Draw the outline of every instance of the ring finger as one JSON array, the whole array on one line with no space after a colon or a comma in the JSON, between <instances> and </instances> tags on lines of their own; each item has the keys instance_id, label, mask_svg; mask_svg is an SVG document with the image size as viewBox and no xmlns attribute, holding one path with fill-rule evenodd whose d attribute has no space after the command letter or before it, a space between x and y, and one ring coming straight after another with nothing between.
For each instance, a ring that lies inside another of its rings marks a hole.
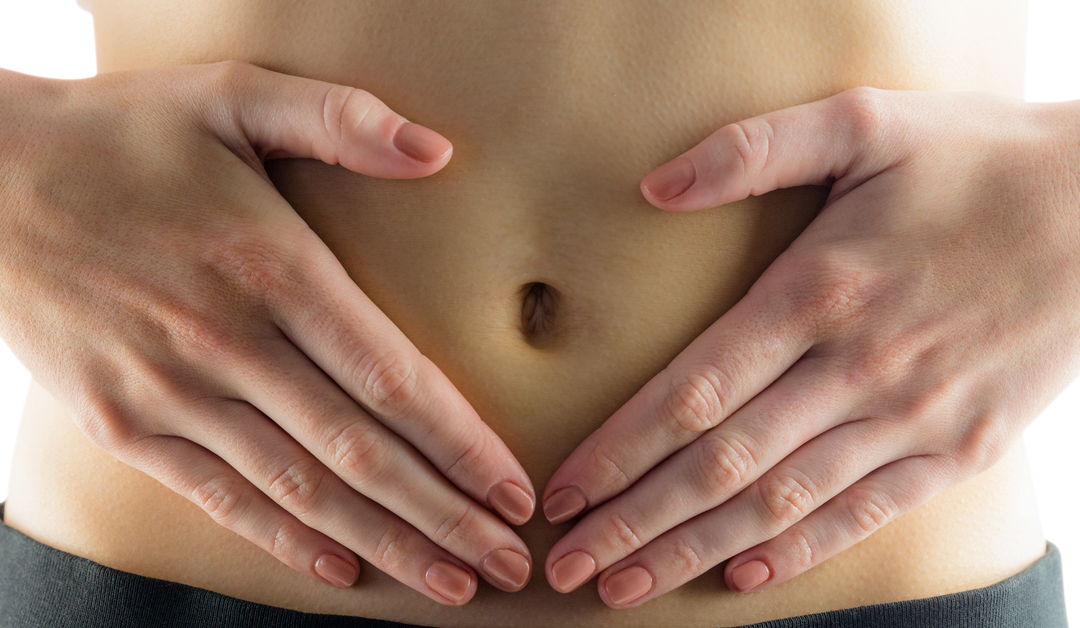
<instances>
[{"instance_id":1,"label":"ring finger","mask_svg":"<svg viewBox=\"0 0 1080 628\"><path fill-rule=\"evenodd\" d=\"M603 504L587 515L550 550L546 563L548 580L556 590L567 592L582 584L598 571L636 551L661 534L687 520L725 502L802 444L846 419L836 413L851 404L841 396L846 389L841 382L830 382L819 360L802 359L781 378L721 424L669 458L619 496ZM817 391L808 397L806 390Z\"/></svg>"},{"instance_id":2,"label":"ring finger","mask_svg":"<svg viewBox=\"0 0 1080 628\"><path fill-rule=\"evenodd\" d=\"M335 531L353 530L352 519L335 507L366 496L411 524L435 543L481 571L491 585L507 591L524 588L532 569L527 545L504 523L455 487L406 441L379 423L291 344L260 361L261 368L270 371L268 381L280 376L276 386L242 382L236 392L272 420L280 429L257 422L228 425L215 420L186 422L184 436L220 456L300 520L340 540ZM238 443L224 451L215 443ZM258 450L245 443L259 443Z\"/></svg>"},{"instance_id":3,"label":"ring finger","mask_svg":"<svg viewBox=\"0 0 1080 628\"><path fill-rule=\"evenodd\" d=\"M359 569L349 551L339 551L338 542L399 581L442 604L459 605L470 600L477 588L477 579L468 565L434 544L420 533L377 505L364 498L334 502L326 513L328 521L315 523L310 516L295 516L270 499L272 493L265 478L237 461L219 457L196 442L177 435L144 439L129 463L146 471L174 490L197 504L220 524L259 546L292 568L310 575L312 571L339 587L353 584ZM229 401L213 408L215 419L228 424L265 423L260 432L281 431L246 403ZM347 520L364 522L362 526L319 525L339 523ZM179 468L195 470L189 473L176 473Z\"/></svg>"},{"instance_id":4,"label":"ring finger","mask_svg":"<svg viewBox=\"0 0 1080 628\"><path fill-rule=\"evenodd\" d=\"M737 553L775 537L851 485L875 469L907 455L900 444L901 439L890 438L877 419L863 419L838 426L810 441L766 473L755 483L724 504L694 518L667 532L634 554L612 565L600 575L598 586L601 597L609 606L621 608L633 607L684 584Z\"/></svg>"}]
</instances>

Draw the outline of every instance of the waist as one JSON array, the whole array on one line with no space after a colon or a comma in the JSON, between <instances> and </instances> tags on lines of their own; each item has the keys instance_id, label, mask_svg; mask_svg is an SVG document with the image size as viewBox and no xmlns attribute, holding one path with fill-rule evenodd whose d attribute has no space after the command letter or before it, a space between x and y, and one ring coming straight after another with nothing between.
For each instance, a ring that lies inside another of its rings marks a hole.
<instances>
[{"instance_id":1,"label":"waist","mask_svg":"<svg viewBox=\"0 0 1080 628\"><path fill-rule=\"evenodd\" d=\"M189 2L98 0L94 8L101 71L238 58L289 73L360 87L455 142L455 156L443 171L425 180L382 182L309 160L271 161L266 169L282 194L332 250L358 285L444 373L511 449L539 489L579 443L732 304L814 216L826 196L823 188L796 188L693 214L667 214L645 204L636 187L642 176L728 121L822 97L859 84L898 88L979 89L1017 94L1023 77L1006 52L1022 44L1022 23L959 1L899 16L889 3L855 3L840 12L833 4L709 3L679 5L678 10L552 3L471 5L325 2L312 6L286 2ZM438 626L499 626L527 622L537 626L718 626L945 593L991 584L1021 570L1045 551L1020 447L987 472L895 521L857 546L787 584L748 597L725 590L719 568L636 610L614 611L601 604L593 586L562 596L537 577L521 592L508 595L485 586L461 609L441 608L368 566L354 590L338 591L306 580L211 521L189 502L96 449L74 427L52 397L36 386L27 405L6 513L10 525L47 544L125 571L186 583L269 605ZM518 529L538 565L567 528L536 518ZM934 37L959 15L970 28L961 38Z\"/></svg>"},{"instance_id":2,"label":"waist","mask_svg":"<svg viewBox=\"0 0 1080 628\"><path fill-rule=\"evenodd\" d=\"M891 522L869 538L792 581L757 594L739 595L726 590L722 577L723 564L691 582L639 608L617 611L604 607L592 585L564 596L536 577L520 593L505 593L483 584L471 603L453 610L430 601L367 565L353 589L339 590L311 581L217 524L189 501L98 449L80 433L57 402L35 383L31 390L17 443L5 519L8 525L45 544L126 572L192 585L249 601L307 612L362 616L430 626L690 626L737 626L770 619L885 602L928 597L986 586L1019 572L1045 553L1045 542L1039 526L1024 450L1020 442L994 467ZM552 526L538 516L517 530L538 563L570 524Z\"/></svg>"}]
</instances>

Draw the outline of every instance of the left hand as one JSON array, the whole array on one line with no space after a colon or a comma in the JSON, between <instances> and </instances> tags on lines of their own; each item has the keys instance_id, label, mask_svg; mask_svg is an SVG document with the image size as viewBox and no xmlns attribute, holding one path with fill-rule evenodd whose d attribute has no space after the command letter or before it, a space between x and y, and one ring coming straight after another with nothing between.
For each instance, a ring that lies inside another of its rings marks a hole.
<instances>
[{"instance_id":1,"label":"left hand","mask_svg":"<svg viewBox=\"0 0 1080 628\"><path fill-rule=\"evenodd\" d=\"M548 580L558 591L571 591L599 573L598 594L611 608L632 608L671 590L727 559L726 586L737 591L758 590L788 580L860 541L894 518L998 462L1030 422L1080 371L1080 104L1034 105L990 94L898 92L861 88L729 125L642 180L642 192L655 207L676 212L709 208L785 187L810 184L833 186L823 211L738 302L580 445L553 475L544 492L544 512L556 523L591 509L551 550L544 565Z\"/></svg>"}]
</instances>

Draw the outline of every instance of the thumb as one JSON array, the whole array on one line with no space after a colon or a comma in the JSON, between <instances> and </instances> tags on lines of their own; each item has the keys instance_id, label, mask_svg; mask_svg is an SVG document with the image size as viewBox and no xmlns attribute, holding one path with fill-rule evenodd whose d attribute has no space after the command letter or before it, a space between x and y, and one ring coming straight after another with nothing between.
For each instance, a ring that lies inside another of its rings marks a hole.
<instances>
[{"instance_id":1,"label":"thumb","mask_svg":"<svg viewBox=\"0 0 1080 628\"><path fill-rule=\"evenodd\" d=\"M685 211L714 207L783 188L804 185L829 185L836 180L846 191L899 160L900 155L882 148L893 143L884 141L885 134L895 135L882 121L886 116L885 91L869 88L856 88L822 100L773 112L722 127L692 149L648 174L641 182L642 193L650 203L661 209Z\"/></svg>"},{"instance_id":2,"label":"thumb","mask_svg":"<svg viewBox=\"0 0 1080 628\"><path fill-rule=\"evenodd\" d=\"M436 132L406 120L368 92L354 88L275 72L245 62L227 61L213 64L223 75L215 83L223 91L209 125L244 158L263 160L281 158L313 158L373 177L405 179L427 176L438 171L450 160L452 144Z\"/></svg>"}]
</instances>

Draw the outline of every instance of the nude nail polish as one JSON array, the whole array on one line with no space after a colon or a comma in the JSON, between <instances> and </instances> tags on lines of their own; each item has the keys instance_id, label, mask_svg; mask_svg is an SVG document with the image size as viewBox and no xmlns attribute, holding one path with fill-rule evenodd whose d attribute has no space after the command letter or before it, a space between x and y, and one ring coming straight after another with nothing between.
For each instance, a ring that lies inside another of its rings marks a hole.
<instances>
[{"instance_id":1,"label":"nude nail polish","mask_svg":"<svg viewBox=\"0 0 1080 628\"><path fill-rule=\"evenodd\" d=\"M487 574L508 589L516 591L523 587L529 579L531 569L529 561L520 554L508 549L498 549L489 553L482 563L482 567Z\"/></svg>"},{"instance_id":2,"label":"nude nail polish","mask_svg":"<svg viewBox=\"0 0 1080 628\"><path fill-rule=\"evenodd\" d=\"M554 524L561 523L571 518L583 510L587 504L586 498L582 491L576 487L571 486L561 489L549 497L543 504L543 510L548 521Z\"/></svg>"},{"instance_id":3,"label":"nude nail polish","mask_svg":"<svg viewBox=\"0 0 1080 628\"><path fill-rule=\"evenodd\" d=\"M433 590L454 603L460 603L467 594L471 584L471 575L456 566L440 561L431 565L425 574L425 581Z\"/></svg>"},{"instance_id":4,"label":"nude nail polish","mask_svg":"<svg viewBox=\"0 0 1080 628\"><path fill-rule=\"evenodd\" d=\"M314 565L315 572L325 581L333 586L340 588L347 588L352 586L359 576L358 569L341 557L331 554L327 554L318 558Z\"/></svg>"},{"instance_id":5,"label":"nude nail polish","mask_svg":"<svg viewBox=\"0 0 1080 628\"><path fill-rule=\"evenodd\" d=\"M753 560L733 568L731 574L731 578L736 588L740 592L745 592L759 586L768 580L771 576L769 569L762 561Z\"/></svg>"},{"instance_id":6,"label":"nude nail polish","mask_svg":"<svg viewBox=\"0 0 1080 628\"><path fill-rule=\"evenodd\" d=\"M561 558L552 565L552 572L555 582L556 589L563 593L568 592L584 582L596 571L596 565L595 560L585 552L575 551Z\"/></svg>"},{"instance_id":7,"label":"nude nail polish","mask_svg":"<svg viewBox=\"0 0 1080 628\"><path fill-rule=\"evenodd\" d=\"M609 599L616 605L622 605L635 601L650 591L653 585L653 579L650 573L642 567L634 566L622 570L607 578L605 585Z\"/></svg>"},{"instance_id":8,"label":"nude nail polish","mask_svg":"<svg viewBox=\"0 0 1080 628\"><path fill-rule=\"evenodd\" d=\"M452 146L449 141L437 133L418 124L407 122L398 129L393 140L394 146L400 151L411 158L426 163L430 163L439 159L451 150Z\"/></svg>"},{"instance_id":9,"label":"nude nail polish","mask_svg":"<svg viewBox=\"0 0 1080 628\"><path fill-rule=\"evenodd\" d=\"M494 508L506 519L512 523L520 525L528 521L532 513L534 506L533 498L523 489L508 481L504 481L493 487L488 494L488 502Z\"/></svg>"},{"instance_id":10,"label":"nude nail polish","mask_svg":"<svg viewBox=\"0 0 1080 628\"><path fill-rule=\"evenodd\" d=\"M696 180L696 167L687 157L679 157L655 170L644 178L641 186L658 200L664 201L669 200L683 193L691 187Z\"/></svg>"}]
</instances>

